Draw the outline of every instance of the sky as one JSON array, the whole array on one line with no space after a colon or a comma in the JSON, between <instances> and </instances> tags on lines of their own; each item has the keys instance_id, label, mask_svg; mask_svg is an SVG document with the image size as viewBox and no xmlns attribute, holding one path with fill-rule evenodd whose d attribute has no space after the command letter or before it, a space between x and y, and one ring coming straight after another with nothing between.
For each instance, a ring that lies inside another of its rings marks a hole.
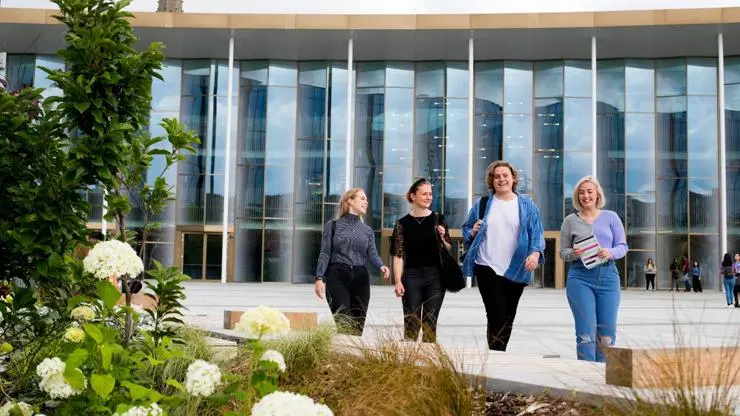
<instances>
[{"instance_id":1,"label":"sky","mask_svg":"<svg viewBox=\"0 0 740 416\"><path fill-rule=\"evenodd\" d=\"M184 0L184 12L237 13L279 13L318 14L419 13L509 13L632 10L705 7L740 7L740 0L563 0L559 1L543 0L496 1L488 0L468 0L464 1L444 0L295 0L260 1L253 0ZM0 0L0 7L52 8L53 4L47 0ZM129 9L133 11L156 11L157 0L133 0Z\"/></svg>"}]
</instances>

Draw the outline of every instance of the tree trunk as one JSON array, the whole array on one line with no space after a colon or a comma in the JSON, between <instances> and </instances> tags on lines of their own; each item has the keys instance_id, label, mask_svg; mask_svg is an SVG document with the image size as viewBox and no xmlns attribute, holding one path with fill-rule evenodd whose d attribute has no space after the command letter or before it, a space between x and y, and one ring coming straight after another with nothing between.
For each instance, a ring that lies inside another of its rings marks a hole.
<instances>
[{"instance_id":1,"label":"tree trunk","mask_svg":"<svg viewBox=\"0 0 740 416\"><path fill-rule=\"evenodd\" d=\"M131 295L128 283L130 277L127 275L120 276L125 299L125 305L127 308L125 315L125 323L123 344L124 348L128 347L132 333L132 316L130 310L132 296ZM125 216L119 213L117 216L119 231L119 238L122 242L127 243L125 221Z\"/></svg>"}]
</instances>

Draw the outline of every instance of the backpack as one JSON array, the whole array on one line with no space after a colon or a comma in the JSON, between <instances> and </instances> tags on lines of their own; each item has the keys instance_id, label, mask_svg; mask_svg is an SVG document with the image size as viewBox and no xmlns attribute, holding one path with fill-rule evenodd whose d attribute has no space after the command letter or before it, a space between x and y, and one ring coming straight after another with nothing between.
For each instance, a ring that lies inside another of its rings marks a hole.
<instances>
[{"instance_id":1,"label":"backpack","mask_svg":"<svg viewBox=\"0 0 740 416\"><path fill-rule=\"evenodd\" d=\"M488 201L490 197L491 196L487 195L482 197L479 201L478 212L478 220L482 220L485 216L486 212L485 212L487 205ZM469 253L468 252L469 247L467 247L461 255L461 260L464 260L465 256Z\"/></svg>"}]
</instances>

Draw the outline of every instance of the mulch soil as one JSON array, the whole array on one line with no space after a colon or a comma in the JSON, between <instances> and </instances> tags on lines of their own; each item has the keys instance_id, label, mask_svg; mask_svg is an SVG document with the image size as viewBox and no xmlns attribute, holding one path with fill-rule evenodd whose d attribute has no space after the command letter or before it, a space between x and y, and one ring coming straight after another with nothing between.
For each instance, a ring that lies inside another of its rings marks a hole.
<instances>
[{"instance_id":1,"label":"mulch soil","mask_svg":"<svg viewBox=\"0 0 740 416\"><path fill-rule=\"evenodd\" d=\"M561 399L549 396L534 396L518 395L510 393L489 392L486 396L485 401L481 400L475 400L479 403L479 407L474 414L474 416L526 416L530 415L537 416L585 416L602 415L600 409ZM486 392L480 392L478 398L482 399L482 395Z\"/></svg>"}]
</instances>

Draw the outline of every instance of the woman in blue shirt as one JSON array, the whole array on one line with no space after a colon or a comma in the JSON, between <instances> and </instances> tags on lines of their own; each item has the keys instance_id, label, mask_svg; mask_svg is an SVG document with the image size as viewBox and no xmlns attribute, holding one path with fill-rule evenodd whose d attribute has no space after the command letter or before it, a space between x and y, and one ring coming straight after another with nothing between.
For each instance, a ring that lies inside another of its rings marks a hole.
<instances>
[{"instance_id":1,"label":"woman in blue shirt","mask_svg":"<svg viewBox=\"0 0 740 416\"><path fill-rule=\"evenodd\" d=\"M701 269L698 260L694 260L692 264L691 273L693 290L695 293L699 293L703 292L702 286L701 273Z\"/></svg>"}]
</instances>

